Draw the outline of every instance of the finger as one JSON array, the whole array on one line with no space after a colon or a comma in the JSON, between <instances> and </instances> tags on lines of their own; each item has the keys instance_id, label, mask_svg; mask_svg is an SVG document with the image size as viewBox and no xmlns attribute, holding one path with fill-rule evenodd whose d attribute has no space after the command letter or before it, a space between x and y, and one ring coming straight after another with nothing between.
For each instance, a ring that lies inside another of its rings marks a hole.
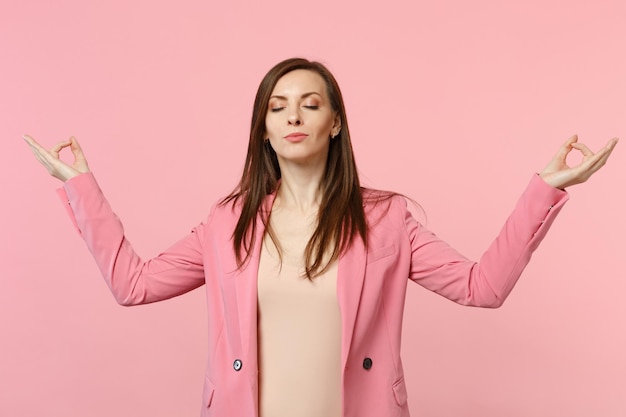
<instances>
[{"instance_id":1,"label":"finger","mask_svg":"<svg viewBox=\"0 0 626 417\"><path fill-rule=\"evenodd\" d=\"M43 165L47 164L46 160L42 157L40 153L33 147L30 148L30 149L33 154L37 159L40 163L45 164Z\"/></svg>"},{"instance_id":2,"label":"finger","mask_svg":"<svg viewBox=\"0 0 626 417\"><path fill-rule=\"evenodd\" d=\"M49 153L54 157L59 160L59 152L64 148L71 145L71 141L64 141L56 144L50 149Z\"/></svg>"},{"instance_id":3,"label":"finger","mask_svg":"<svg viewBox=\"0 0 626 417\"><path fill-rule=\"evenodd\" d=\"M33 153L36 158L48 171L48 172L52 172L52 168L53 168L49 160L35 149L31 148L32 153Z\"/></svg>"},{"instance_id":4,"label":"finger","mask_svg":"<svg viewBox=\"0 0 626 417\"><path fill-rule=\"evenodd\" d=\"M578 141L578 137L577 134L575 134L569 138L565 143L564 145L568 146L572 144L577 142Z\"/></svg>"},{"instance_id":5,"label":"finger","mask_svg":"<svg viewBox=\"0 0 626 417\"><path fill-rule=\"evenodd\" d=\"M607 143L606 147L610 147L611 149L611 150L616 146L619 141L619 138L615 137L614 137Z\"/></svg>"},{"instance_id":6,"label":"finger","mask_svg":"<svg viewBox=\"0 0 626 417\"><path fill-rule=\"evenodd\" d=\"M53 146L50 150L51 152L53 151L57 152L61 150L63 148L71 145L71 143L68 139L68 141L65 141L59 142Z\"/></svg>"},{"instance_id":7,"label":"finger","mask_svg":"<svg viewBox=\"0 0 626 417\"><path fill-rule=\"evenodd\" d=\"M73 135L70 139L71 149L73 154L77 159L79 158L82 160L86 159L85 158L82 149L80 145L74 136Z\"/></svg>"},{"instance_id":8,"label":"finger","mask_svg":"<svg viewBox=\"0 0 626 417\"><path fill-rule=\"evenodd\" d=\"M54 158L58 160L58 153L54 154L49 151L42 146L29 135L23 135L23 138L27 143L40 162L50 165L49 160Z\"/></svg>"},{"instance_id":9,"label":"finger","mask_svg":"<svg viewBox=\"0 0 626 417\"><path fill-rule=\"evenodd\" d=\"M31 148L42 150L45 150L41 145L30 136L28 135L23 135L23 138L28 144Z\"/></svg>"},{"instance_id":10,"label":"finger","mask_svg":"<svg viewBox=\"0 0 626 417\"><path fill-rule=\"evenodd\" d=\"M27 140L30 149L37 158L42 162L46 159L50 157L50 155L48 151L40 145L37 143L33 141L32 142Z\"/></svg>"},{"instance_id":11,"label":"finger","mask_svg":"<svg viewBox=\"0 0 626 417\"><path fill-rule=\"evenodd\" d=\"M596 161L591 164L595 169L594 171L598 169L604 165L612 153L618 140L611 140L607 145L607 146L597 153L599 156Z\"/></svg>"},{"instance_id":12,"label":"finger","mask_svg":"<svg viewBox=\"0 0 626 417\"><path fill-rule=\"evenodd\" d=\"M583 153L584 157L583 163L580 164L581 169L586 169L595 165L602 159L605 161L595 169L598 169L602 166L615 147L619 139L617 138L612 138L607 144L606 146L601 149L595 154L589 149L586 145L577 143L572 144L573 147L579 150Z\"/></svg>"},{"instance_id":13,"label":"finger","mask_svg":"<svg viewBox=\"0 0 626 417\"><path fill-rule=\"evenodd\" d=\"M561 149L568 149L573 145L571 144L577 143L578 139L578 138L577 134L574 134L574 135L567 139L565 143L562 145Z\"/></svg>"},{"instance_id":14,"label":"finger","mask_svg":"<svg viewBox=\"0 0 626 417\"><path fill-rule=\"evenodd\" d=\"M74 136L71 136L69 140L69 141L72 145L72 148L80 150L82 150L78 141Z\"/></svg>"},{"instance_id":15,"label":"finger","mask_svg":"<svg viewBox=\"0 0 626 417\"><path fill-rule=\"evenodd\" d=\"M589 166L585 167L580 176L582 180L583 181L585 181L589 178L596 172L605 165L608 158L608 157L607 153L601 158L599 158L596 160L591 164Z\"/></svg>"},{"instance_id":16,"label":"finger","mask_svg":"<svg viewBox=\"0 0 626 417\"><path fill-rule=\"evenodd\" d=\"M39 162L52 174L54 170L57 163L58 165L58 148L63 146L67 146L70 144L65 144L62 142L56 145L49 151L44 148L38 143L29 135L24 135L23 138L28 144L32 152Z\"/></svg>"},{"instance_id":17,"label":"finger","mask_svg":"<svg viewBox=\"0 0 626 417\"><path fill-rule=\"evenodd\" d=\"M573 148L578 150L582 152L585 157L590 157L594 155L594 154L585 144L581 143L572 143L570 146Z\"/></svg>"},{"instance_id":18,"label":"finger","mask_svg":"<svg viewBox=\"0 0 626 417\"><path fill-rule=\"evenodd\" d=\"M576 134L568 138L568 139L559 149L556 155L555 154L555 159L560 161L564 161L569 153L572 149L572 144L576 143L578 141L578 137Z\"/></svg>"},{"instance_id":19,"label":"finger","mask_svg":"<svg viewBox=\"0 0 626 417\"><path fill-rule=\"evenodd\" d=\"M607 145L600 150L597 154L601 154L603 158L605 154L608 159L608 157L613 151L619 140L619 138L613 138L607 142Z\"/></svg>"},{"instance_id":20,"label":"finger","mask_svg":"<svg viewBox=\"0 0 626 417\"><path fill-rule=\"evenodd\" d=\"M586 156L591 156L593 153L587 146L581 143L573 143L571 146L581 151ZM619 138L615 137L608 141L604 148L603 148L597 153L602 152L608 150L612 151L612 150L616 145L619 140Z\"/></svg>"},{"instance_id":21,"label":"finger","mask_svg":"<svg viewBox=\"0 0 626 417\"><path fill-rule=\"evenodd\" d=\"M582 162L577 168L579 173L582 180L585 181L603 166L604 166L613 150L614 146L614 143L610 143L606 147L602 148L599 152Z\"/></svg>"}]
</instances>

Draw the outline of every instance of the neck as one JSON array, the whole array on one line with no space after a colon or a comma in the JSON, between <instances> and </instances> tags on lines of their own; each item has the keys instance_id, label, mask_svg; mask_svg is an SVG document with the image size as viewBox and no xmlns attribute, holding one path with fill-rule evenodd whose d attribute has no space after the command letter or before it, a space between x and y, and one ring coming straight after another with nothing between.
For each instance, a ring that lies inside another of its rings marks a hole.
<instances>
[{"instance_id":1,"label":"neck","mask_svg":"<svg viewBox=\"0 0 626 417\"><path fill-rule=\"evenodd\" d=\"M283 164L281 167L281 184L278 190L276 199L279 207L284 210L297 211L303 215L309 215L317 212L322 196L321 183L325 168L325 165L318 165L314 167L291 164Z\"/></svg>"}]
</instances>

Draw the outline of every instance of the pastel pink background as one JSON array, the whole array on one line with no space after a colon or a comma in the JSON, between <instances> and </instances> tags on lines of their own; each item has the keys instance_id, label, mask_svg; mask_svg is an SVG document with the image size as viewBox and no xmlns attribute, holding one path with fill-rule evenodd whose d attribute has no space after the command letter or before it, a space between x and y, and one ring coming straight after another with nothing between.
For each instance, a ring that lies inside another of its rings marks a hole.
<instances>
[{"instance_id":1,"label":"pastel pink background","mask_svg":"<svg viewBox=\"0 0 626 417\"><path fill-rule=\"evenodd\" d=\"M74 231L54 191L60 183L47 175L20 138L26 132L48 146L73 134L81 141L91 166L139 253L152 257L201 221L212 203L234 187L243 164L253 97L260 78L275 62L294 55L321 60L333 70L343 89L358 163L364 184L410 194L426 208L429 227L469 257L477 258L492 240L533 172L541 170L562 142L574 133L596 150L613 136L626 136L626 3L622 1L395 1L375 2L322 0L313 2L275 1L5 1L0 8L0 135L3 144L0 255L0 416L198 416L206 347L205 308L201 290L167 302L129 309L116 305L83 243ZM570 189L571 198L502 310L461 308L412 284L408 293L403 350L412 415L425 417L626 416L625 193L626 143L621 143L607 166L586 184Z\"/></svg>"}]
</instances>

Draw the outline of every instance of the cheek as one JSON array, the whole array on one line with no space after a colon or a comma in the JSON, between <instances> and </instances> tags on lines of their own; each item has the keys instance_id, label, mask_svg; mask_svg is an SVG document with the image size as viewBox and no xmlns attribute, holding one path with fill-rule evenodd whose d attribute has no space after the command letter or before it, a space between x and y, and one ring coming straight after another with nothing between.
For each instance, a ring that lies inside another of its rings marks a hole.
<instances>
[{"instance_id":1,"label":"cheek","mask_svg":"<svg viewBox=\"0 0 626 417\"><path fill-rule=\"evenodd\" d=\"M279 131L281 127L285 124L285 112L273 113L268 111L265 118L265 130L269 132L274 132Z\"/></svg>"},{"instance_id":2,"label":"cheek","mask_svg":"<svg viewBox=\"0 0 626 417\"><path fill-rule=\"evenodd\" d=\"M265 121L265 125L264 130L265 132L265 136L271 135L274 130L272 122L270 118L271 117L266 117Z\"/></svg>"},{"instance_id":3,"label":"cheek","mask_svg":"<svg viewBox=\"0 0 626 417\"><path fill-rule=\"evenodd\" d=\"M324 121L326 122L322 124L321 130L326 134L326 133L330 134L331 131L333 126L333 121L331 120L327 121Z\"/></svg>"}]
</instances>

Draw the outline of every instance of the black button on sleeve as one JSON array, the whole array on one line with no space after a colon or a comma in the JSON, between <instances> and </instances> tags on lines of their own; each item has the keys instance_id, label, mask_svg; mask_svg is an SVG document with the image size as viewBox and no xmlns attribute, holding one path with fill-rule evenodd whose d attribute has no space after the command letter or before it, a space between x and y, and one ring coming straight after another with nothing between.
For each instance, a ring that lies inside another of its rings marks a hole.
<instances>
[{"instance_id":1,"label":"black button on sleeve","mask_svg":"<svg viewBox=\"0 0 626 417\"><path fill-rule=\"evenodd\" d=\"M363 368L367 370L371 369L371 368L373 364L372 359L368 357L366 357L363 361Z\"/></svg>"}]
</instances>

